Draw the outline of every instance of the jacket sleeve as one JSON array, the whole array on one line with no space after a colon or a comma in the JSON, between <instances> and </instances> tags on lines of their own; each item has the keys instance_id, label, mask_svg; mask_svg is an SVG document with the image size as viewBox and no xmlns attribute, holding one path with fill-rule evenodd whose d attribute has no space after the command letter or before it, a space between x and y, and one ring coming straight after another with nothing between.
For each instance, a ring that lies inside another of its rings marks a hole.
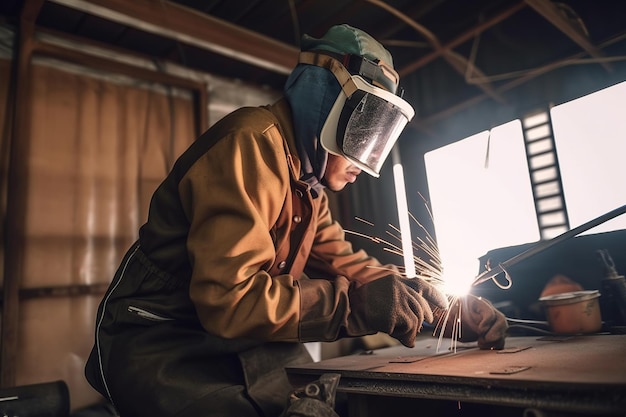
<instances>
[{"instance_id":1,"label":"jacket sleeve","mask_svg":"<svg viewBox=\"0 0 626 417\"><path fill-rule=\"evenodd\" d=\"M321 193L322 199L318 213L318 228L316 233L315 242L312 249L307 272L312 278L318 275L332 279L336 276L344 276L350 281L360 285L393 273L399 273L396 265L382 265L379 261L362 250L354 251L351 243L345 239L345 232L339 223L333 220L329 207L328 198L325 193Z\"/></svg>"},{"instance_id":2,"label":"jacket sleeve","mask_svg":"<svg viewBox=\"0 0 626 417\"><path fill-rule=\"evenodd\" d=\"M227 338L243 337L264 340L297 340L300 305L299 290L291 275L270 276L263 268L274 263L275 253L272 238L268 231L279 216L289 184L289 175L283 141L276 127L272 125L263 131L236 131L221 139L212 149L197 160L179 184L179 191L190 225L187 245L192 269L190 296L202 325L210 333Z\"/></svg>"},{"instance_id":3,"label":"jacket sleeve","mask_svg":"<svg viewBox=\"0 0 626 417\"><path fill-rule=\"evenodd\" d=\"M322 200L318 212L318 226L307 269L307 276L297 281L301 291L300 341L333 341L343 337L363 336L380 331L369 321L356 318L361 313L369 311L371 305L364 305L355 294L366 284L391 274L398 274L398 268L394 265L382 265L379 261L362 250L354 251L350 242L345 239L345 232L339 224L332 219L326 194L321 193ZM391 320L393 315L386 316L382 313L383 318ZM375 310L374 315L382 312ZM387 302L392 302L391 297Z\"/></svg>"}]
</instances>

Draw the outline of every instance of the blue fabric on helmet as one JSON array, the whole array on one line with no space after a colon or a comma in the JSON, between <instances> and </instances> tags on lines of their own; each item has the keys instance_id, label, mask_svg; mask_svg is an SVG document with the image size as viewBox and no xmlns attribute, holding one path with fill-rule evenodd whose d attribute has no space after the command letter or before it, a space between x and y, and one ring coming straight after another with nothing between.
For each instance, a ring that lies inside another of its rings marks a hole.
<instances>
[{"instance_id":1,"label":"blue fabric on helmet","mask_svg":"<svg viewBox=\"0 0 626 417\"><path fill-rule=\"evenodd\" d=\"M284 87L284 94L291 106L296 143L301 163L301 179L309 184L318 195L323 186L321 181L325 172L328 154L321 145L319 139L321 130L333 105L341 91L340 86L335 77L330 71L320 67L309 65L298 65L291 73Z\"/></svg>"}]
</instances>

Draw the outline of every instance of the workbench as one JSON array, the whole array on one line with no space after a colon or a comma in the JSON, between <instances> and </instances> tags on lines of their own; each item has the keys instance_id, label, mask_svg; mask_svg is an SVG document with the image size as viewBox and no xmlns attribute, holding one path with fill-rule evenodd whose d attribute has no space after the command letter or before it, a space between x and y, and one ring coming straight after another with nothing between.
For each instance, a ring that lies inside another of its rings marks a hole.
<instances>
[{"instance_id":1,"label":"workbench","mask_svg":"<svg viewBox=\"0 0 626 417\"><path fill-rule=\"evenodd\" d=\"M400 345L287 368L287 373L294 386L303 386L325 373L337 373L341 375L336 395L347 403L347 413L350 417L383 416L491 415L508 416L583 415L626 416L626 335L594 334L596 335L509 337L503 350L481 350L474 344L459 344L453 349L451 340L420 336L414 348L407 348Z\"/></svg>"}]
</instances>

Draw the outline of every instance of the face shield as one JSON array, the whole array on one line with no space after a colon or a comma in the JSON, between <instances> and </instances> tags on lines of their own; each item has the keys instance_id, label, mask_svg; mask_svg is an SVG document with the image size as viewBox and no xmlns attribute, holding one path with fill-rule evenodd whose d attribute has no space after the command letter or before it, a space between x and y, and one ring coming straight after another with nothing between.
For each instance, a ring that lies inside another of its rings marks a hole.
<instances>
[{"instance_id":1,"label":"face shield","mask_svg":"<svg viewBox=\"0 0 626 417\"><path fill-rule=\"evenodd\" d=\"M342 87L342 91L337 98L321 130L320 140L323 147L330 153L345 157L355 165L372 176L378 177L383 164L407 123L414 117L414 111L410 104L390 91L376 86L380 85L392 91L396 91L397 81L397 74L389 67L358 57L368 65L359 65L357 70L360 75L352 75L346 68L354 67L354 61L345 66L336 59L322 54L303 53L300 55L311 54L305 62L324 67L332 71ZM365 80L363 76L367 77L372 83ZM396 75L395 80L388 75Z\"/></svg>"}]
</instances>

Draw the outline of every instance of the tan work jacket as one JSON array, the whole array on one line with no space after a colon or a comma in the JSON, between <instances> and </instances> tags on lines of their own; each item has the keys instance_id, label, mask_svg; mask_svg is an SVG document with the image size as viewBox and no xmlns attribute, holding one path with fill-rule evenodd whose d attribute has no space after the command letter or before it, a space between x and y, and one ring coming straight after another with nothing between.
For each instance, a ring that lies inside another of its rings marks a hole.
<instances>
[{"instance_id":1,"label":"tan work jacket","mask_svg":"<svg viewBox=\"0 0 626 417\"><path fill-rule=\"evenodd\" d=\"M157 191L153 200L148 223L141 230L140 245L147 257L158 266L176 276L190 276L189 293L203 327L210 333L229 339L241 337L265 340L299 341L299 324L301 317L301 286L296 284L306 270L312 278L333 279L339 275L362 283L386 275L390 272L369 266L380 266L379 262L362 252L353 252L351 244L344 239L344 230L332 219L325 191L314 199L307 184L298 180L300 170L288 103L283 99L270 107L240 109L211 128L181 159L186 162L175 168L177 185L176 189ZM181 203L185 218L173 218L172 203ZM309 291L311 296L325 297L334 295ZM206 143L217 141L207 150ZM308 300L307 304L315 304L314 300Z\"/></svg>"}]
</instances>

